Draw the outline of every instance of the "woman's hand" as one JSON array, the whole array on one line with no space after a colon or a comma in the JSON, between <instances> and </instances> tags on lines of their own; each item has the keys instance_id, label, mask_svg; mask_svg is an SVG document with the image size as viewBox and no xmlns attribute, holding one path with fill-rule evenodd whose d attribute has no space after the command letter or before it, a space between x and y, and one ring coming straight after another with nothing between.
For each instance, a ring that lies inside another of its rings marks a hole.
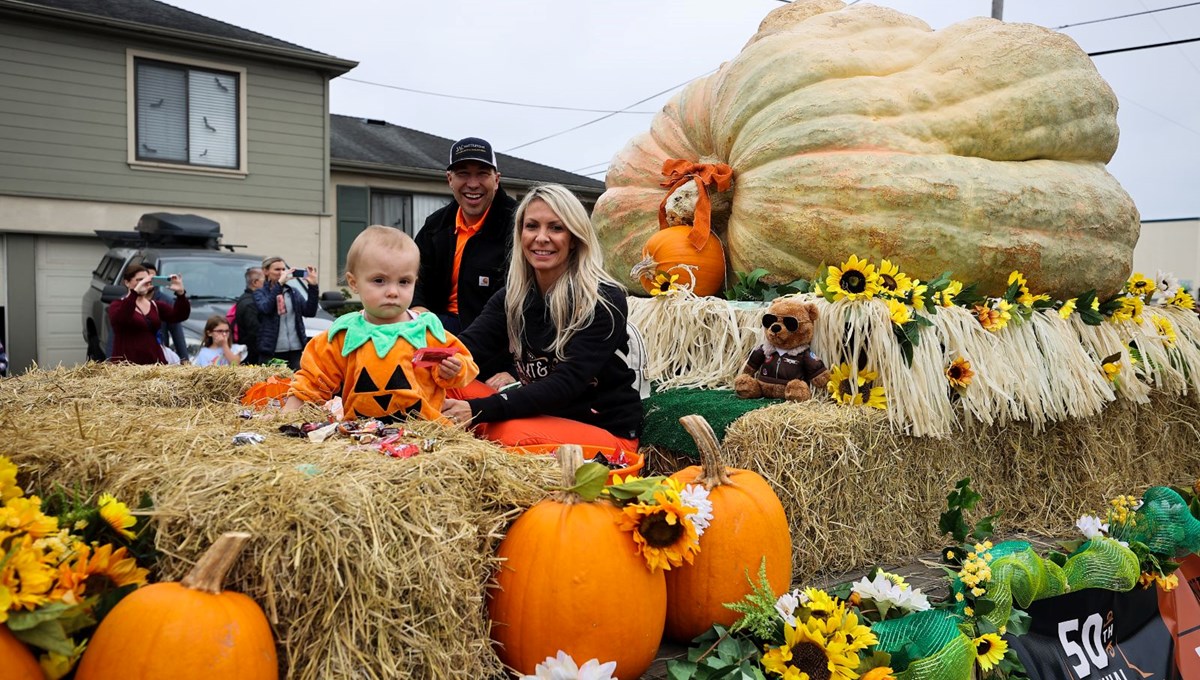
<instances>
[{"instance_id":1,"label":"woman's hand","mask_svg":"<svg viewBox=\"0 0 1200 680\"><path fill-rule=\"evenodd\" d=\"M181 276L177 274L173 274L169 276L170 281L169 288L171 290L177 295L183 295L186 291Z\"/></svg>"},{"instance_id":2,"label":"woman's hand","mask_svg":"<svg viewBox=\"0 0 1200 680\"><path fill-rule=\"evenodd\" d=\"M518 381L512 375L507 372L500 372L487 379L486 384L493 389L499 391L505 387Z\"/></svg>"},{"instance_id":3,"label":"woman's hand","mask_svg":"<svg viewBox=\"0 0 1200 680\"><path fill-rule=\"evenodd\" d=\"M442 414L453 423L457 425L469 423L473 417L469 403L466 401L448 398L444 402L441 410Z\"/></svg>"},{"instance_id":4,"label":"woman's hand","mask_svg":"<svg viewBox=\"0 0 1200 680\"><path fill-rule=\"evenodd\" d=\"M438 371L438 376L445 381L449 381L459 374L463 367L461 360L454 356L450 356L439 362Z\"/></svg>"},{"instance_id":5,"label":"woman's hand","mask_svg":"<svg viewBox=\"0 0 1200 680\"><path fill-rule=\"evenodd\" d=\"M127 286L131 292L140 297L146 297L152 293L154 287L149 277L139 281L131 282L133 285L127 284Z\"/></svg>"},{"instance_id":6,"label":"woman's hand","mask_svg":"<svg viewBox=\"0 0 1200 680\"><path fill-rule=\"evenodd\" d=\"M318 281L317 272L316 268L312 266L308 266L306 269L306 275L301 280L310 285L315 285Z\"/></svg>"}]
</instances>

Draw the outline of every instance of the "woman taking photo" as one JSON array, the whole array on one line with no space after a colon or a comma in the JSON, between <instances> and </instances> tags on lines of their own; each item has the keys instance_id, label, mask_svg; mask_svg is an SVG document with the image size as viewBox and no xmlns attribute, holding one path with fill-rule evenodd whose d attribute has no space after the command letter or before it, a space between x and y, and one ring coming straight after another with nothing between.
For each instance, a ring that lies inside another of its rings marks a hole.
<instances>
[{"instance_id":1,"label":"woman taking photo","mask_svg":"<svg viewBox=\"0 0 1200 680\"><path fill-rule=\"evenodd\" d=\"M480 435L509 446L566 443L637 450L643 418L640 396L633 386L635 374L617 353L628 349L626 296L623 288L602 269L602 253L585 208L570 191L559 185L541 185L530 190L515 212L514 248L505 289L492 296L477 319L459 337L480 365L492 364L507 347L518 376L503 374L461 390L452 390L441 411L454 422L475 424Z\"/></svg>"},{"instance_id":2,"label":"woman taking photo","mask_svg":"<svg viewBox=\"0 0 1200 680\"><path fill-rule=\"evenodd\" d=\"M108 313L113 335L113 351L108 361L138 364L162 364L167 362L157 337L160 327L165 323L175 323L184 321L189 317L191 309L181 277L177 275L170 275L169 289L174 293L174 304L155 298L155 289L149 272L139 264L132 264L126 268L122 279L129 292L126 296L109 304Z\"/></svg>"},{"instance_id":3,"label":"woman taking photo","mask_svg":"<svg viewBox=\"0 0 1200 680\"><path fill-rule=\"evenodd\" d=\"M267 257L261 262L265 278L265 284L253 292L254 303L258 310L260 323L258 340L259 360L264 364L274 358L284 360L293 371L299 370L301 356L308 339L304 328L303 317L313 317L317 314L319 293L316 268L308 267L300 280L307 286L307 297L288 282L293 278L298 278L281 257Z\"/></svg>"}]
</instances>

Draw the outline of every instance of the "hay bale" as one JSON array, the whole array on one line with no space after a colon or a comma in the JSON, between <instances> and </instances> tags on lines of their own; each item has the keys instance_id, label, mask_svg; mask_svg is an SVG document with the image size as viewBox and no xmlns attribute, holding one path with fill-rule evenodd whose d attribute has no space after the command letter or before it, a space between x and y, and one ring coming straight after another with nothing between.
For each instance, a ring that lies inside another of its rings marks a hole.
<instances>
[{"instance_id":1,"label":"hay bale","mask_svg":"<svg viewBox=\"0 0 1200 680\"><path fill-rule=\"evenodd\" d=\"M793 581L806 583L824 575L888 562L941 547L946 540L937 534L937 517L945 506L945 496L959 478L968 477L983 496L977 515L1004 512L996 525L1005 532L1022 531L1049 536L1069 535L1079 514L1102 512L1110 498L1161 484L1191 485L1200 471L1200 404L1193 393L1187 397L1154 392L1146 405L1120 400L1095 417L1054 422L1040 431L1031 423L986 426L967 420L963 429L945 438L917 437L896 433L888 427L887 415L874 409L841 407L829 402L786 403L747 413L726 430L724 458L729 466L754 470L765 477L778 494L788 515L794 543Z\"/></svg>"},{"instance_id":2,"label":"hay bale","mask_svg":"<svg viewBox=\"0 0 1200 680\"><path fill-rule=\"evenodd\" d=\"M503 673L489 640L483 593L494 563L494 546L513 517L544 495L555 467L544 458L514 456L463 431L423 421L409 424L420 436L437 438L436 451L405 460L391 459L369 450L351 450L344 439L317 444L279 434L276 425L296 418L239 419L241 390L271 373L257 368L133 367L89 364L74 370L37 371L1 382L0 436L31 487L45 490L57 483L94 492L109 491L131 501L146 493L153 499L159 580L180 579L214 538L227 531L249 531L255 536L229 579L229 588L247 593L262 605L275 630L285 677L303 680L338 677L375 678L490 677ZM267 436L263 445L233 447L232 434L250 429Z\"/></svg>"}]
</instances>

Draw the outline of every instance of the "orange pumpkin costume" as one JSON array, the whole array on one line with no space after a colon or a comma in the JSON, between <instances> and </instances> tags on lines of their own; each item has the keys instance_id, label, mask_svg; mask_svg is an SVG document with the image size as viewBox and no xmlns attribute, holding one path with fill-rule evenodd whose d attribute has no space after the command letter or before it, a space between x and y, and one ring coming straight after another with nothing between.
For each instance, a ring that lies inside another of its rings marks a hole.
<instances>
[{"instance_id":1,"label":"orange pumpkin costume","mask_svg":"<svg viewBox=\"0 0 1200 680\"><path fill-rule=\"evenodd\" d=\"M463 387L478 375L479 370L466 347L454 336L445 330L435 314L425 313L410 321L383 325L370 324L359 313L340 316L327 332L314 337L304 349L299 370L293 378L290 393L303 401L323 403L340 392L346 419L418 416L428 420L443 420L441 409L448 387ZM426 347L454 347L460 351L456 356L464 364L462 369L452 380L444 381L438 375L438 366L418 367L413 365L414 351Z\"/></svg>"}]
</instances>

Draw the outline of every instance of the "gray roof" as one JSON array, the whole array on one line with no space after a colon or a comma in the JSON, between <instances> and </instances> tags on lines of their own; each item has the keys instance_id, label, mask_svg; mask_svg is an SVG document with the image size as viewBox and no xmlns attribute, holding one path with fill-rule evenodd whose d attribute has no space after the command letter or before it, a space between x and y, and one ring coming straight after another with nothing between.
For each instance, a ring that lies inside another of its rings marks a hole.
<instances>
[{"instance_id":1,"label":"gray roof","mask_svg":"<svg viewBox=\"0 0 1200 680\"><path fill-rule=\"evenodd\" d=\"M331 165L369 170L375 169L425 177L443 177L453 140L378 120L366 119L333 114L331 119ZM514 180L520 184L557 183L598 195L604 191L604 183L595 179L497 152L499 169L505 181ZM464 132L464 137L472 134L469 130Z\"/></svg>"},{"instance_id":2,"label":"gray roof","mask_svg":"<svg viewBox=\"0 0 1200 680\"><path fill-rule=\"evenodd\" d=\"M356 62L345 60L198 14L155 0L0 0L0 10L21 13L28 16L39 16L51 20L64 20L105 26L117 30L156 32L174 34L182 32L204 37L207 43L236 47L249 51L312 62L338 74L346 72L355 66Z\"/></svg>"}]
</instances>

